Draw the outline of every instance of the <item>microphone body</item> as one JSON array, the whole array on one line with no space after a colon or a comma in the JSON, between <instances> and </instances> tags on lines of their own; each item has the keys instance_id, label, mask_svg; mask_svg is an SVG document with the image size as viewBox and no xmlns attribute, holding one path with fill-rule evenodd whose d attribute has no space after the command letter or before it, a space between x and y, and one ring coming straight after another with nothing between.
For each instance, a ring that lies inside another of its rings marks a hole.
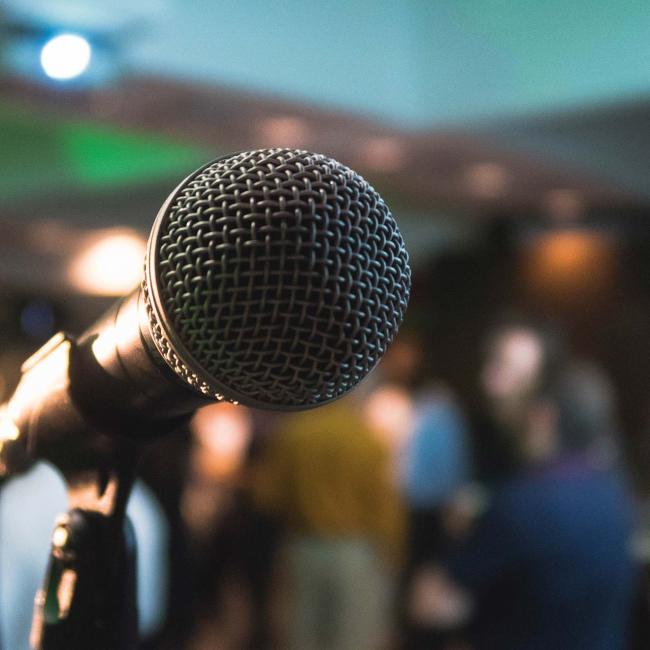
<instances>
[{"instance_id":1,"label":"microphone body","mask_svg":"<svg viewBox=\"0 0 650 650\"><path fill-rule=\"evenodd\" d=\"M120 301L78 338L59 333L24 364L20 384L0 413L0 439L15 441L30 456L48 459L61 468L96 465L117 438L139 442L181 427L197 408L212 401L226 399L259 408L291 410L316 407L340 397L355 386L375 366L396 333L405 312L410 286L408 257L399 229L382 199L364 179L340 163L321 155L288 148L239 153L212 161L185 179L171 194L159 211L150 235L142 285Z\"/></svg>"},{"instance_id":2,"label":"microphone body","mask_svg":"<svg viewBox=\"0 0 650 650\"><path fill-rule=\"evenodd\" d=\"M180 380L159 356L152 341L142 291L138 289L128 296L119 300L100 319L77 338L59 332L22 365L22 377L15 391L3 409L4 424L15 428L22 451L30 457L49 460L60 468L76 469L84 465L92 466L114 448L114 436L133 441L145 441L173 431L183 426L195 410L211 401ZM18 458L18 450L14 447L14 455Z\"/></svg>"},{"instance_id":3,"label":"microphone body","mask_svg":"<svg viewBox=\"0 0 650 650\"><path fill-rule=\"evenodd\" d=\"M287 149L270 149L225 156L196 171L175 189L160 210L150 236L142 286L118 302L78 338L59 333L24 363L21 381L8 402L0 408L0 471L10 472L36 458L51 461L63 474L68 487L69 513L57 523L45 584L36 601L33 636L37 648L85 648L96 641L103 647L132 647L135 635L133 562L123 534L126 505L135 476L140 442L183 426L196 408L211 401L225 399L256 407L290 410L316 407L344 395L373 369L397 332L406 308L410 286L408 258L400 232L382 199L357 173L322 155ZM109 633L125 634L119 643Z\"/></svg>"}]
</instances>

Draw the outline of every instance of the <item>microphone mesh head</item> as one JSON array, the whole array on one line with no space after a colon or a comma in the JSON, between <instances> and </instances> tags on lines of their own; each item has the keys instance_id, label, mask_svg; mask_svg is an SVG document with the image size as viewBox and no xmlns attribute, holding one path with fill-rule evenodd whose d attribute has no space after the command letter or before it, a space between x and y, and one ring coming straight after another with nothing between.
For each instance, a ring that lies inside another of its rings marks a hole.
<instances>
[{"instance_id":1,"label":"microphone mesh head","mask_svg":"<svg viewBox=\"0 0 650 650\"><path fill-rule=\"evenodd\" d=\"M404 242L391 213L379 195L362 177L338 162L319 154L289 149L269 149L238 154L216 160L197 171L179 186L160 212L149 246L147 277L155 307L153 331L157 346L174 368L189 366L193 371L179 374L202 391L260 407L289 409L316 406L342 395L356 385L376 364L395 335L405 313L410 287L410 270Z\"/></svg>"}]
</instances>

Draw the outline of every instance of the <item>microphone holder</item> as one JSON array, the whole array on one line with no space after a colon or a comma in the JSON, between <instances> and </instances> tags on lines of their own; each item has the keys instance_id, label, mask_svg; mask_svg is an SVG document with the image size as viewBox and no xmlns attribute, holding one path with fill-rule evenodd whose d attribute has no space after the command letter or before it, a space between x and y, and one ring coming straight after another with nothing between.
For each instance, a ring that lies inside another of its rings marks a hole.
<instances>
[{"instance_id":1,"label":"microphone holder","mask_svg":"<svg viewBox=\"0 0 650 650\"><path fill-rule=\"evenodd\" d=\"M91 471L66 476L70 507L67 513L57 519L44 583L35 600L34 617L30 642L35 650L136 650L138 643L136 586L136 554L134 533L125 512L135 473L136 453L127 453L113 469Z\"/></svg>"},{"instance_id":2,"label":"microphone holder","mask_svg":"<svg viewBox=\"0 0 650 650\"><path fill-rule=\"evenodd\" d=\"M38 394L39 387L53 376L57 389L49 392L34 411L48 414L56 426L48 428L35 416L29 428L5 450L5 458L14 460L17 467L32 458L47 460L61 472L67 487L69 511L57 519L44 583L36 596L30 644L36 650L136 650L138 641L134 534L126 515L126 507L135 478L139 450L134 433L141 430L142 422L123 422L122 435L108 435L99 431L101 423L110 422L110 414L90 406L91 413L77 395L90 371L87 350L74 337L61 332L24 364L22 384L25 395Z\"/></svg>"},{"instance_id":3,"label":"microphone holder","mask_svg":"<svg viewBox=\"0 0 650 650\"><path fill-rule=\"evenodd\" d=\"M92 348L101 333L93 330L79 339L62 332L57 334L23 364L21 380L9 401L0 407L0 472L8 474L25 469L35 459L48 461L60 471L67 485L69 511L57 520L44 584L36 599L30 646L38 650L135 650L137 646L137 622L134 536L126 517L126 507L135 476L140 442L184 427L193 409L167 412L159 395L153 406L137 391L132 392L122 364L124 350L112 349L114 363L105 369L99 362ZM142 347L129 370L156 376L157 370ZM97 398L97 394L111 396L105 403Z\"/></svg>"}]
</instances>

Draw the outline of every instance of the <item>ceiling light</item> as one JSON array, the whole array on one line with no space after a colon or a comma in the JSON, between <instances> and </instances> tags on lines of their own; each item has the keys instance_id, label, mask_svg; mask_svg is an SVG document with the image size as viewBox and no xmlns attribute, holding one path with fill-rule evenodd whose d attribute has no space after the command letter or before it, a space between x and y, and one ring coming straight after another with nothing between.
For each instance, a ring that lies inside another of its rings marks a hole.
<instances>
[{"instance_id":1,"label":"ceiling light","mask_svg":"<svg viewBox=\"0 0 650 650\"><path fill-rule=\"evenodd\" d=\"M96 295L119 296L135 288L142 278L144 257L146 246L144 239L137 233L127 230L115 230L93 238L89 244L72 262L69 275L71 281L75 287L82 292Z\"/></svg>"},{"instance_id":2,"label":"ceiling light","mask_svg":"<svg viewBox=\"0 0 650 650\"><path fill-rule=\"evenodd\" d=\"M546 193L544 204L551 218L560 221L573 221L579 219L582 215L584 211L584 201L581 195L577 191L566 189L555 189Z\"/></svg>"},{"instance_id":3,"label":"ceiling light","mask_svg":"<svg viewBox=\"0 0 650 650\"><path fill-rule=\"evenodd\" d=\"M61 34L49 40L42 48L40 57L41 65L47 76L56 80L68 80L80 76L87 68L90 62L92 53L90 43L81 36L73 34Z\"/></svg>"},{"instance_id":4,"label":"ceiling light","mask_svg":"<svg viewBox=\"0 0 650 650\"><path fill-rule=\"evenodd\" d=\"M494 199L502 197L510 186L511 180L509 172L501 165L493 162L483 162L470 165L465 172L464 178L467 189L473 196L482 199Z\"/></svg>"},{"instance_id":5,"label":"ceiling light","mask_svg":"<svg viewBox=\"0 0 650 650\"><path fill-rule=\"evenodd\" d=\"M388 136L386 137L373 137L366 140L362 146L360 153L361 157L361 165L365 168L374 171L387 173L396 171L403 167L406 159L405 147L399 139L395 137Z\"/></svg>"}]
</instances>

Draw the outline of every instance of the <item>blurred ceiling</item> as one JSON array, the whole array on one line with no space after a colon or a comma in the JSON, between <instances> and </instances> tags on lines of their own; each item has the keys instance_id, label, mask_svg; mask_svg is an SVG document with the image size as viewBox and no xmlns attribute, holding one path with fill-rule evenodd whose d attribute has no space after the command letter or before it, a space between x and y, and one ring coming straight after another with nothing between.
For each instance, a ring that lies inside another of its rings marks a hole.
<instances>
[{"instance_id":1,"label":"blurred ceiling","mask_svg":"<svg viewBox=\"0 0 650 650\"><path fill-rule=\"evenodd\" d=\"M587 174L606 179L621 190L646 202L650 202L650 100L643 101L620 102L599 107L592 107L556 114L542 115L499 122L477 130L477 134L491 137L508 148L530 153L553 164L582 170Z\"/></svg>"},{"instance_id":2,"label":"blurred ceiling","mask_svg":"<svg viewBox=\"0 0 650 650\"><path fill-rule=\"evenodd\" d=\"M227 152L270 146L304 147L332 155L364 174L395 209L416 259L452 242L468 241L486 215L582 218L647 209L650 193L645 177L650 165L650 80L646 74L650 50L650 2L591 0L504 3L499 0L383 3L335 0L326 4L270 1L250 3L166 0L52 3L46 0L4 0L4 75L0 75L0 214L6 233L0 239L0 279L12 277L11 269L28 268L35 234L46 224L59 224L59 230L125 225L147 233L161 203L181 178L205 161ZM45 79L38 65L39 48L51 34L67 30L86 34L95 49L92 67L82 81L60 84ZM56 284L56 254L30 277ZM65 252L79 239L75 234L59 240Z\"/></svg>"},{"instance_id":3,"label":"blurred ceiling","mask_svg":"<svg viewBox=\"0 0 650 650\"><path fill-rule=\"evenodd\" d=\"M650 95L647 63L650 58L650 4L644 0L520 0L511 3L500 0L404 0L397 2L370 0L330 0L324 3L289 0L214 1L210 0L112 0L108 4L81 0L4 0L5 19L14 31L30 30L42 39L56 31L72 30L86 35L97 47L97 66L109 53L119 71L139 76L157 76L273 94L286 99L371 116L414 129L542 111L554 111L590 104ZM29 74L29 62L18 63L19 53L11 60ZM97 77L105 81L106 69ZM31 73L38 74L38 62Z\"/></svg>"},{"instance_id":4,"label":"blurred ceiling","mask_svg":"<svg viewBox=\"0 0 650 650\"><path fill-rule=\"evenodd\" d=\"M641 177L649 155L650 123L648 105L639 104L577 114L450 129L418 131L406 130L375 120L265 96L160 79L133 77L105 88L67 92L13 78L0 79L0 127L6 135L6 145L0 152L0 209L27 219L44 215L71 220L104 219L106 210L125 204L117 213L125 223L144 227L151 223L151 212L142 215L137 197L157 194L156 208L176 182L202 162L227 152L270 146L310 147L333 156L365 174L389 200L407 211L423 214L452 212L470 217L496 211L511 213L544 213L548 196L561 189L579 196L587 211L642 204L650 197ZM103 197L97 210L89 210L86 199L96 206L98 194Z\"/></svg>"}]
</instances>

